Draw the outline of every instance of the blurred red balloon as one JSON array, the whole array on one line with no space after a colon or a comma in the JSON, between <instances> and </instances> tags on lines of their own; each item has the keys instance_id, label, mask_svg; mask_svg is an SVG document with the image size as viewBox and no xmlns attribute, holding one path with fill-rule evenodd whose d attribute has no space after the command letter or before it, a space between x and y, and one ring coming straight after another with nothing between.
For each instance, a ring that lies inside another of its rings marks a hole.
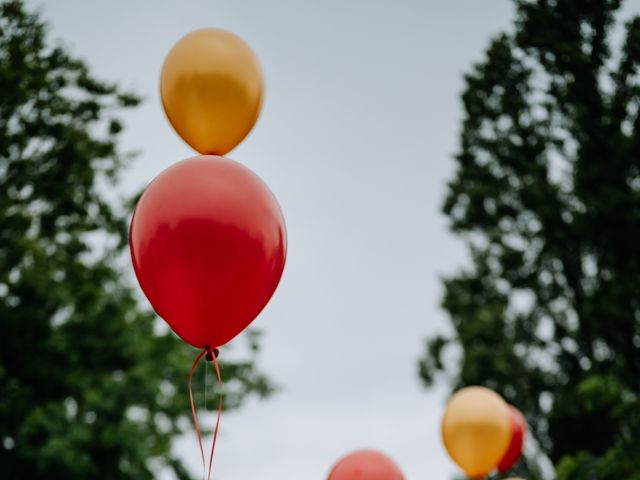
<instances>
[{"instance_id":1,"label":"blurred red balloon","mask_svg":"<svg viewBox=\"0 0 640 480\"><path fill-rule=\"evenodd\" d=\"M522 455L524 444L524 440L527 428L525 418L519 410L510 404L509 408L512 430L512 434L509 446L506 452L498 465L498 470L503 473L509 470L515 465Z\"/></svg>"},{"instance_id":2,"label":"blurred red balloon","mask_svg":"<svg viewBox=\"0 0 640 480\"><path fill-rule=\"evenodd\" d=\"M360 450L352 453L342 458L334 467L329 475L328 480L404 480L403 474L394 462L387 456L379 452L372 450Z\"/></svg>"},{"instance_id":3,"label":"blurred red balloon","mask_svg":"<svg viewBox=\"0 0 640 480\"><path fill-rule=\"evenodd\" d=\"M286 233L284 220L276 199L262 180L245 166L225 158L214 156L199 156L179 162L163 172L149 185L136 206L130 229L130 249L135 272L142 289L155 310L183 340L198 348L212 348L224 345L249 325L266 305L279 283L286 259Z\"/></svg>"}]
</instances>

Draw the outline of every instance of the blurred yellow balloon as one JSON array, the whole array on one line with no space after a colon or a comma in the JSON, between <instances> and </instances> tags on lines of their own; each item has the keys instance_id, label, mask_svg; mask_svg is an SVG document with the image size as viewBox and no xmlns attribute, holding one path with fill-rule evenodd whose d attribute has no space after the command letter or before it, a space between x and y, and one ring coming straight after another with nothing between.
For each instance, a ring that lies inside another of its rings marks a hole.
<instances>
[{"instance_id":1,"label":"blurred yellow balloon","mask_svg":"<svg viewBox=\"0 0 640 480\"><path fill-rule=\"evenodd\" d=\"M477 386L462 389L455 393L449 401L442 422L442 435L445 446L450 456L465 472L469 477L476 478L485 476L494 470L509 446L511 435L511 425L508 407L505 401L496 393L486 388Z\"/></svg>"},{"instance_id":2,"label":"blurred yellow balloon","mask_svg":"<svg viewBox=\"0 0 640 480\"><path fill-rule=\"evenodd\" d=\"M257 119L261 108L264 86L263 77L258 60L248 45L236 35L220 29L207 28L194 31L179 40L169 53L162 68L160 86L162 101L167 117L178 134L192 147L201 154L224 155L240 143L251 130Z\"/></svg>"}]
</instances>

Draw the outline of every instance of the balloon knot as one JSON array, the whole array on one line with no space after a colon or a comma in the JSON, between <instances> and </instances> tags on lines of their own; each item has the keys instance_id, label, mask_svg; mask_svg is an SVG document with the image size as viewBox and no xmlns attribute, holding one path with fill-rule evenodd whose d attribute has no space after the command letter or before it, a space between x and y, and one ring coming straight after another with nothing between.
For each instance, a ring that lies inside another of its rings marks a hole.
<instances>
[{"instance_id":1,"label":"balloon knot","mask_svg":"<svg viewBox=\"0 0 640 480\"><path fill-rule=\"evenodd\" d=\"M212 362L214 359L214 355L216 359L217 359L219 355L219 349L215 348L211 349L211 347L207 346L205 346L205 350L206 352L205 357L207 361Z\"/></svg>"}]
</instances>

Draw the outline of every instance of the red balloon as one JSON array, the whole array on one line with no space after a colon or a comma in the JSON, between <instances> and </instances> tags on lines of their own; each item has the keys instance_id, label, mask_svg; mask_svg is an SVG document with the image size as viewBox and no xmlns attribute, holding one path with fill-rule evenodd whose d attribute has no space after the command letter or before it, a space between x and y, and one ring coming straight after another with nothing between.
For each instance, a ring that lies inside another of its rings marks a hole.
<instances>
[{"instance_id":1,"label":"red balloon","mask_svg":"<svg viewBox=\"0 0 640 480\"><path fill-rule=\"evenodd\" d=\"M527 428L525 418L519 410L510 404L509 408L512 430L512 437L508 448L498 465L498 470L503 473L509 470L515 465L522 455L524 444L524 440Z\"/></svg>"},{"instance_id":2,"label":"red balloon","mask_svg":"<svg viewBox=\"0 0 640 480\"><path fill-rule=\"evenodd\" d=\"M372 450L360 450L352 453L342 458L334 467L329 475L328 480L404 480L403 474L394 462L387 456L379 452Z\"/></svg>"},{"instance_id":3,"label":"red balloon","mask_svg":"<svg viewBox=\"0 0 640 480\"><path fill-rule=\"evenodd\" d=\"M281 279L286 257L286 233L284 220L276 199L263 181L247 167L223 157L199 156L182 161L165 170L149 185L137 204L130 227L130 248L134 270L142 289L155 310L183 340L200 349L218 347L228 342L249 325L267 304Z\"/></svg>"}]
</instances>

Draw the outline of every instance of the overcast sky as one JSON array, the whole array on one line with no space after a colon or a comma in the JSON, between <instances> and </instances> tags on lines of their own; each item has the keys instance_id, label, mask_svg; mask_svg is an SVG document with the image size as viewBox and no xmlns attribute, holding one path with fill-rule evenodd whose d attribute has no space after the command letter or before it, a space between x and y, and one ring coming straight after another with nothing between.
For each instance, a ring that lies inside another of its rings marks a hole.
<instances>
[{"instance_id":1,"label":"overcast sky","mask_svg":"<svg viewBox=\"0 0 640 480\"><path fill-rule=\"evenodd\" d=\"M249 166L266 181L280 201L288 225L289 256L281 285L255 325L264 331L260 365L283 389L266 402L251 401L240 411L224 415L214 471L216 480L324 480L332 464L343 454L360 447L377 448L393 456L409 480L450 478L455 469L442 448L438 431L447 387L426 391L420 386L416 365L426 337L447 328L447 319L439 307L441 276L462 266L467 255L459 241L449 234L440 209L447 181L451 177L461 114L462 75L480 57L491 36L508 27L514 13L508 0L272 0L155 0L31 0L31 5L40 5L54 35L90 64L100 78L115 80L145 96L146 102L128 117L122 146L142 152L124 178L124 188L132 193L171 164L195 154L173 131L163 115L158 92L159 72L168 49L183 35L200 27L217 26L236 32L253 47L263 66L266 80L266 99L261 116L251 135L228 156ZM191 435L175 448L199 472L199 452Z\"/></svg>"}]
</instances>

